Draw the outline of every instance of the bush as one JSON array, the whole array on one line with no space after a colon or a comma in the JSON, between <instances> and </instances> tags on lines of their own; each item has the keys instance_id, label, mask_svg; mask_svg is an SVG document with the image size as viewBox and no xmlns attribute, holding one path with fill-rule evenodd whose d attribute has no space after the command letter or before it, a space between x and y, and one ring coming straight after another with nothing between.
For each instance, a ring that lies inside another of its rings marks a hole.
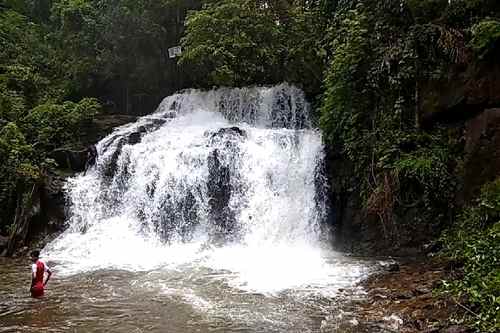
<instances>
[{"instance_id":1,"label":"bush","mask_svg":"<svg viewBox=\"0 0 500 333\"><path fill-rule=\"evenodd\" d=\"M26 130L25 132L29 134L30 141L49 149L66 144L76 143L79 137L74 134L79 133L82 125L91 120L99 112L101 107L96 99L86 98L77 103L67 101L62 104L56 104L48 103L37 106L23 119L23 123Z\"/></svg>"},{"instance_id":2,"label":"bush","mask_svg":"<svg viewBox=\"0 0 500 333\"><path fill-rule=\"evenodd\" d=\"M473 36L471 43L472 48L480 58L484 58L494 54L499 47L500 39L500 21L494 20L484 20L479 23L473 26L472 30Z\"/></svg>"},{"instance_id":3,"label":"bush","mask_svg":"<svg viewBox=\"0 0 500 333\"><path fill-rule=\"evenodd\" d=\"M461 215L457 226L445 234L443 238L445 245L444 255L463 264L463 277L459 280L450 281L445 283L445 290L460 298L464 297L472 308L471 313L475 313L469 317L470 323L482 332L498 332L500 327L500 190L500 178L484 186L477 202L474 206L466 208Z\"/></svg>"}]
</instances>

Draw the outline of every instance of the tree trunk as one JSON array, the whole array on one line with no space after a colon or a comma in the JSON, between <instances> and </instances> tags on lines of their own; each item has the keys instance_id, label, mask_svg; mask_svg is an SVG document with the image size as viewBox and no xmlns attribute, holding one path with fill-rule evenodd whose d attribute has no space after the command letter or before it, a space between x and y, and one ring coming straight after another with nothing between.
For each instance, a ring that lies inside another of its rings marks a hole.
<instances>
[{"instance_id":1,"label":"tree trunk","mask_svg":"<svg viewBox=\"0 0 500 333\"><path fill-rule=\"evenodd\" d=\"M12 256L16 249L26 244L29 229L32 218L38 211L40 202L38 193L39 188L38 184L34 184L30 192L26 193L20 190L17 197L16 213L15 214L14 223L8 242L7 247L3 254L7 256Z\"/></svg>"}]
</instances>

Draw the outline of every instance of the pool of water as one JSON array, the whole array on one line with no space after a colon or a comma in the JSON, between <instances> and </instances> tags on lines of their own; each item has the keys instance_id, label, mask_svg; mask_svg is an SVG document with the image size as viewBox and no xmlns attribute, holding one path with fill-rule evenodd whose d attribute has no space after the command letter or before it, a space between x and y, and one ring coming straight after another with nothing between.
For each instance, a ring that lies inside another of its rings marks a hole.
<instances>
[{"instance_id":1,"label":"pool of water","mask_svg":"<svg viewBox=\"0 0 500 333\"><path fill-rule=\"evenodd\" d=\"M110 268L78 272L70 271L62 264L48 261L55 272L48 286L45 297L41 299L29 298L30 272L30 263L28 258L21 260L0 259L0 270L2 285L0 292L0 332L169 332L174 333L201 332L346 332L343 321L352 321L352 317L342 317L342 305L346 300L339 296L339 288L344 294L347 289L350 295L363 294L362 290L355 287L357 278L350 278L346 275L331 276L331 283L315 284L261 291L246 287L239 274L229 270L208 268L199 263L160 267L144 271L135 271ZM343 266L343 271L370 267L370 261L333 255L328 260L329 266ZM269 275L268 280L279 278ZM357 332L364 332L359 326Z\"/></svg>"}]
</instances>

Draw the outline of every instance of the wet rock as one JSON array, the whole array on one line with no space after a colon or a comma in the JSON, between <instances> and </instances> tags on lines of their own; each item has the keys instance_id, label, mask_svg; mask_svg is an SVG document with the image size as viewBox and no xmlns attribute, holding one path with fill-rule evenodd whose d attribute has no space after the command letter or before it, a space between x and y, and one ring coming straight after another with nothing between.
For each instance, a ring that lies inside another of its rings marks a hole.
<instances>
[{"instance_id":1,"label":"wet rock","mask_svg":"<svg viewBox=\"0 0 500 333\"><path fill-rule=\"evenodd\" d=\"M160 206L159 214L155 214L152 220L156 232L160 235L162 240L168 242L175 238L179 238L186 242L191 240L195 226L200 222L196 212L198 211L198 204L194 195L189 191L184 195L172 196L169 194L162 198Z\"/></svg>"},{"instance_id":2,"label":"wet rock","mask_svg":"<svg viewBox=\"0 0 500 333\"><path fill-rule=\"evenodd\" d=\"M68 169L75 172L80 172L84 171L87 164L88 153L87 149L83 150L77 151L61 148L53 150L48 156L54 160L57 164L59 168L64 169Z\"/></svg>"},{"instance_id":3,"label":"wet rock","mask_svg":"<svg viewBox=\"0 0 500 333\"><path fill-rule=\"evenodd\" d=\"M383 294L373 294L371 297L376 301L378 301L388 299L388 296L387 296Z\"/></svg>"},{"instance_id":4,"label":"wet rock","mask_svg":"<svg viewBox=\"0 0 500 333\"><path fill-rule=\"evenodd\" d=\"M417 295L421 295L428 294L432 292L432 290L426 286L418 286L414 289L414 293Z\"/></svg>"},{"instance_id":5,"label":"wet rock","mask_svg":"<svg viewBox=\"0 0 500 333\"><path fill-rule=\"evenodd\" d=\"M55 174L49 173L46 178L44 185L41 189L41 207L46 226L44 232L49 233L63 231L66 218L66 213L65 206L66 208L65 191L65 178Z\"/></svg>"},{"instance_id":6,"label":"wet rock","mask_svg":"<svg viewBox=\"0 0 500 333\"><path fill-rule=\"evenodd\" d=\"M217 131L218 132L212 133L211 132L211 137L220 137L226 135L234 135L242 137L246 137L247 135L246 131L245 131L238 127L231 127L227 128L222 128Z\"/></svg>"},{"instance_id":7,"label":"wet rock","mask_svg":"<svg viewBox=\"0 0 500 333\"><path fill-rule=\"evenodd\" d=\"M399 264L395 263L394 263L387 265L387 271L392 272L397 272L401 269L400 268Z\"/></svg>"},{"instance_id":8,"label":"wet rock","mask_svg":"<svg viewBox=\"0 0 500 333\"><path fill-rule=\"evenodd\" d=\"M116 173L118 160L126 141L125 142L126 138L121 137L116 140L119 140L114 152L113 153L111 157L104 167L104 174L107 179L112 179Z\"/></svg>"},{"instance_id":9,"label":"wet rock","mask_svg":"<svg viewBox=\"0 0 500 333\"><path fill-rule=\"evenodd\" d=\"M413 322L413 326L420 331L422 331L424 329L425 325L424 321L420 320L416 320Z\"/></svg>"},{"instance_id":10,"label":"wet rock","mask_svg":"<svg viewBox=\"0 0 500 333\"><path fill-rule=\"evenodd\" d=\"M98 114L94 119L92 125L88 130L87 136L84 142L93 143L97 142L108 135L117 127L119 127L129 123L135 122L138 118L136 116L119 114Z\"/></svg>"},{"instance_id":11,"label":"wet rock","mask_svg":"<svg viewBox=\"0 0 500 333\"><path fill-rule=\"evenodd\" d=\"M168 120L157 118L153 118L152 121L153 124L158 127L166 123L167 121Z\"/></svg>"},{"instance_id":12,"label":"wet rock","mask_svg":"<svg viewBox=\"0 0 500 333\"><path fill-rule=\"evenodd\" d=\"M423 248L424 253L428 254L432 253L436 253L442 250L443 247L443 243L439 241L434 241L424 245Z\"/></svg>"},{"instance_id":13,"label":"wet rock","mask_svg":"<svg viewBox=\"0 0 500 333\"><path fill-rule=\"evenodd\" d=\"M390 316L387 316L382 319L387 323L388 328L392 329L393 330L399 330L399 328L403 325L403 321L400 317L395 314L391 314Z\"/></svg>"},{"instance_id":14,"label":"wet rock","mask_svg":"<svg viewBox=\"0 0 500 333\"><path fill-rule=\"evenodd\" d=\"M450 326L450 327L443 329L438 332L442 333L467 333L471 331L461 326Z\"/></svg>"},{"instance_id":15,"label":"wet rock","mask_svg":"<svg viewBox=\"0 0 500 333\"><path fill-rule=\"evenodd\" d=\"M370 294L385 294L389 292L389 289L385 288L374 288L369 291Z\"/></svg>"},{"instance_id":16,"label":"wet rock","mask_svg":"<svg viewBox=\"0 0 500 333\"><path fill-rule=\"evenodd\" d=\"M179 107L179 103L176 101L175 101L170 105L169 109L171 110L175 110Z\"/></svg>"},{"instance_id":17,"label":"wet rock","mask_svg":"<svg viewBox=\"0 0 500 333\"><path fill-rule=\"evenodd\" d=\"M414 297L414 294L410 291L399 291L392 294L391 298L394 299L399 300L404 299L402 300L410 299Z\"/></svg>"},{"instance_id":18,"label":"wet rock","mask_svg":"<svg viewBox=\"0 0 500 333\"><path fill-rule=\"evenodd\" d=\"M173 112L167 112L164 116L164 118L169 119L173 119L177 117L177 113L172 111Z\"/></svg>"},{"instance_id":19,"label":"wet rock","mask_svg":"<svg viewBox=\"0 0 500 333\"><path fill-rule=\"evenodd\" d=\"M384 323L386 329L381 332L391 331L396 332L428 332L438 333L445 327L452 325L451 316L464 312L453 301L442 295L434 295L430 287L437 281L446 280L446 274L443 268L444 262L439 261L429 262L421 260L408 262L400 261L400 271L392 273L386 271L368 278L363 284L368 293L365 305L357 307L362 309L361 315L368 321L376 322L382 318L394 315L403 320L403 324L397 329L391 327ZM389 299L377 298L378 295L387 295Z\"/></svg>"},{"instance_id":20,"label":"wet rock","mask_svg":"<svg viewBox=\"0 0 500 333\"><path fill-rule=\"evenodd\" d=\"M219 231L218 233L227 234L231 233L235 223L235 219L234 215L229 208L229 204L232 188L230 181L231 177L229 168L221 163L220 151L216 149L208 156L208 166L209 170L208 185L208 192L210 196L209 203L210 209L209 213L211 222L218 227Z\"/></svg>"},{"instance_id":21,"label":"wet rock","mask_svg":"<svg viewBox=\"0 0 500 333\"><path fill-rule=\"evenodd\" d=\"M440 332L440 328L430 328L432 329L423 330L424 333L438 333Z\"/></svg>"},{"instance_id":22,"label":"wet rock","mask_svg":"<svg viewBox=\"0 0 500 333\"><path fill-rule=\"evenodd\" d=\"M141 139L141 133L139 132L135 132L128 135L128 144L134 145L135 144L140 143Z\"/></svg>"}]
</instances>

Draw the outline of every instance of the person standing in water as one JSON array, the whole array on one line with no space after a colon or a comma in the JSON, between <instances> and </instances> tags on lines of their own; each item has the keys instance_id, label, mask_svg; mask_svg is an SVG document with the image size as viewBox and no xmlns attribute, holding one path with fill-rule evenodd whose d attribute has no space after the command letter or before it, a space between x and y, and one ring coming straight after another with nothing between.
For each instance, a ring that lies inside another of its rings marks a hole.
<instances>
[{"instance_id":1,"label":"person standing in water","mask_svg":"<svg viewBox=\"0 0 500 333\"><path fill-rule=\"evenodd\" d=\"M32 281L30 291L32 297L37 298L44 296L44 289L48 282L52 274L52 272L45 262L39 259L40 251L35 250L30 253L32 264ZM47 276L44 282L45 273L47 273Z\"/></svg>"}]
</instances>

